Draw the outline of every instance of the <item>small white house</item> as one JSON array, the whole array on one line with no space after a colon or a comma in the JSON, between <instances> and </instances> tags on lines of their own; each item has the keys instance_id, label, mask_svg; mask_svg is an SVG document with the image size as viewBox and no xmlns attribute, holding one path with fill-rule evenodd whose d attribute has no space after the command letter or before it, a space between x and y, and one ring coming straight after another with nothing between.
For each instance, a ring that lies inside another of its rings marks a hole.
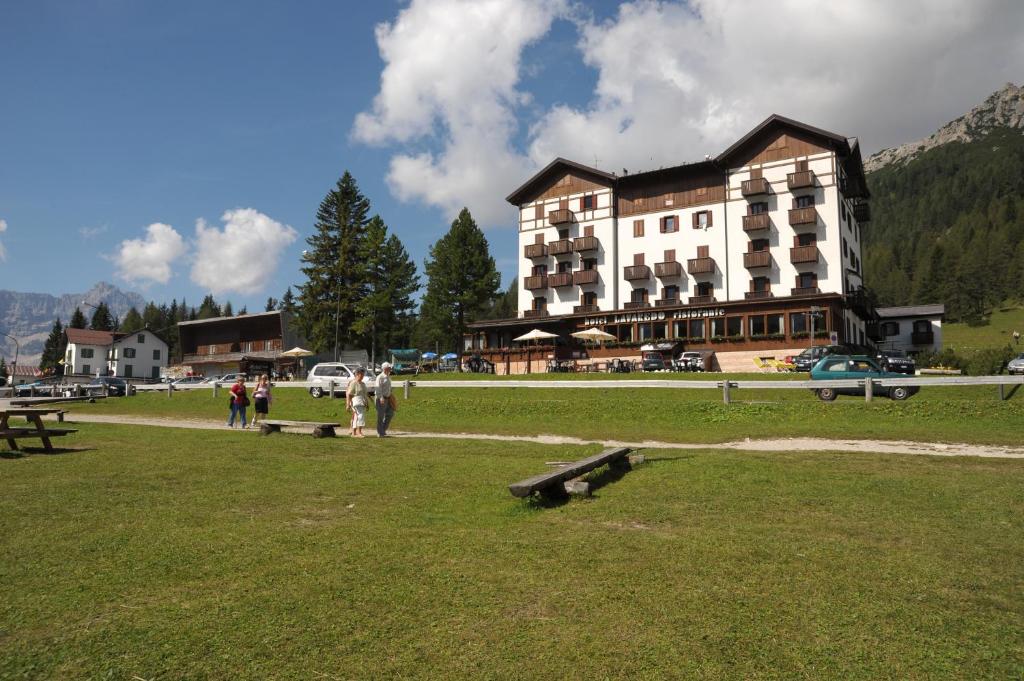
<instances>
[{"instance_id":1,"label":"small white house","mask_svg":"<svg viewBox=\"0 0 1024 681\"><path fill-rule=\"evenodd\" d=\"M922 305L880 308L876 309L879 319L879 338L877 344L882 350L901 350L911 354L942 350L942 322L944 315L944 305L940 304Z\"/></svg>"},{"instance_id":2,"label":"small white house","mask_svg":"<svg viewBox=\"0 0 1024 681\"><path fill-rule=\"evenodd\" d=\"M66 332L68 344L64 359L66 374L93 375L111 375L127 378L158 379L162 368L168 365L168 347L166 343L150 331L145 329L131 334L68 328Z\"/></svg>"}]
</instances>

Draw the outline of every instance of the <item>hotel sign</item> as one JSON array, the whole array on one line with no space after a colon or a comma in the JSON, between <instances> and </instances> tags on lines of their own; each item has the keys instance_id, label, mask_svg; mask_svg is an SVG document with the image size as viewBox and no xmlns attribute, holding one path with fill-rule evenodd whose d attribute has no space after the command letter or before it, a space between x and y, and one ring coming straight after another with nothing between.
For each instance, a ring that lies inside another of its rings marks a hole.
<instances>
[{"instance_id":1,"label":"hotel sign","mask_svg":"<svg viewBox=\"0 0 1024 681\"><path fill-rule=\"evenodd\" d=\"M587 317L584 322L586 326L593 326L614 323L649 322L677 319L686 319L725 316L725 308L697 308L695 309L686 309L669 312L661 311L649 311L592 317Z\"/></svg>"}]
</instances>

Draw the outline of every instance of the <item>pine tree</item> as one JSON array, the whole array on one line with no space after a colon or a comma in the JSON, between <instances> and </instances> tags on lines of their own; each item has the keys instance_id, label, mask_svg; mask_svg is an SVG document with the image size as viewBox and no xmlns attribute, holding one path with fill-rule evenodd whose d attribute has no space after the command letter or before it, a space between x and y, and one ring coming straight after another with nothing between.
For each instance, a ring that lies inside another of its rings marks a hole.
<instances>
[{"instance_id":1,"label":"pine tree","mask_svg":"<svg viewBox=\"0 0 1024 681\"><path fill-rule=\"evenodd\" d=\"M131 307L125 315L118 328L125 333L134 333L144 328L145 324L143 318L134 307Z\"/></svg>"},{"instance_id":2,"label":"pine tree","mask_svg":"<svg viewBox=\"0 0 1024 681\"><path fill-rule=\"evenodd\" d=\"M213 296L208 294L204 298L196 314L196 319L208 319L223 316L220 306L218 305Z\"/></svg>"},{"instance_id":3,"label":"pine tree","mask_svg":"<svg viewBox=\"0 0 1024 681\"><path fill-rule=\"evenodd\" d=\"M248 307L243 305L243 307L239 310L238 315L239 316L248 314L247 308Z\"/></svg>"},{"instance_id":4,"label":"pine tree","mask_svg":"<svg viewBox=\"0 0 1024 681\"><path fill-rule=\"evenodd\" d=\"M499 287L500 278L483 232L479 229L467 208L463 208L447 234L432 246L425 267L428 280L421 307L421 337L427 345L442 344L445 348L460 352L468 323L480 318L486 312Z\"/></svg>"},{"instance_id":5,"label":"pine tree","mask_svg":"<svg viewBox=\"0 0 1024 681\"><path fill-rule=\"evenodd\" d=\"M278 309L279 301L273 297L268 297L267 301L265 305L265 312L269 312L274 311Z\"/></svg>"},{"instance_id":6,"label":"pine tree","mask_svg":"<svg viewBox=\"0 0 1024 681\"><path fill-rule=\"evenodd\" d=\"M388 235L386 226L379 216L374 216L368 224L366 238L363 245L363 259L367 267L367 279L365 296L357 305L357 319L352 329L360 335L364 345L376 358L378 349L393 347L400 338L404 338L409 326L407 322L415 307L412 296L420 286L415 264L399 239L394 235Z\"/></svg>"},{"instance_id":7,"label":"pine tree","mask_svg":"<svg viewBox=\"0 0 1024 681\"><path fill-rule=\"evenodd\" d=\"M62 374L62 365L57 364L63 357L66 344L64 330L59 319L56 319L50 333L45 342L40 360L39 369L45 373Z\"/></svg>"},{"instance_id":8,"label":"pine tree","mask_svg":"<svg viewBox=\"0 0 1024 681\"><path fill-rule=\"evenodd\" d=\"M277 309L286 312L290 314L295 315L297 311L297 304L290 285L278 303Z\"/></svg>"},{"instance_id":9,"label":"pine tree","mask_svg":"<svg viewBox=\"0 0 1024 681\"><path fill-rule=\"evenodd\" d=\"M506 290L498 293L490 307L482 318L487 319L508 319L517 317L518 311L518 294L517 279L513 277L510 282Z\"/></svg>"},{"instance_id":10,"label":"pine tree","mask_svg":"<svg viewBox=\"0 0 1024 681\"><path fill-rule=\"evenodd\" d=\"M336 351L352 345L356 337L353 330L359 304L365 294L367 268L361 257L368 223L369 202L360 192L353 177L346 171L322 201L316 215L315 233L306 240L310 250L304 252L302 270L307 279L299 288L298 324L314 350L321 352L332 348Z\"/></svg>"},{"instance_id":11,"label":"pine tree","mask_svg":"<svg viewBox=\"0 0 1024 681\"><path fill-rule=\"evenodd\" d=\"M0 357L0 380L0 384L6 383L6 379L8 379L10 375L6 362L4 357Z\"/></svg>"},{"instance_id":12,"label":"pine tree","mask_svg":"<svg viewBox=\"0 0 1024 681\"><path fill-rule=\"evenodd\" d=\"M93 330L111 331L115 330L115 320L108 307L105 302L100 302L95 309L91 319L89 328Z\"/></svg>"},{"instance_id":13,"label":"pine tree","mask_svg":"<svg viewBox=\"0 0 1024 681\"><path fill-rule=\"evenodd\" d=\"M221 315L227 317L234 316L233 308L230 302L231 301L227 301L222 309Z\"/></svg>"},{"instance_id":14,"label":"pine tree","mask_svg":"<svg viewBox=\"0 0 1024 681\"><path fill-rule=\"evenodd\" d=\"M79 329L85 329L87 326L87 320L79 307L76 307L74 312L68 325L68 328Z\"/></svg>"}]
</instances>

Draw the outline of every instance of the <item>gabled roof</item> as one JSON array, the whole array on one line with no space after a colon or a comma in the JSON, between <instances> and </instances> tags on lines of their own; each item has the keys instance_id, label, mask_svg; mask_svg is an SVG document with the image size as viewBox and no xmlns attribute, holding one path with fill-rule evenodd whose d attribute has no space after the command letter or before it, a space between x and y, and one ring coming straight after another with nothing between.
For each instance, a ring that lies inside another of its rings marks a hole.
<instances>
[{"instance_id":1,"label":"gabled roof","mask_svg":"<svg viewBox=\"0 0 1024 681\"><path fill-rule=\"evenodd\" d=\"M891 307L881 307L875 309L880 318L912 317L939 316L944 316L944 304L929 304L927 305L901 306Z\"/></svg>"},{"instance_id":2,"label":"gabled roof","mask_svg":"<svg viewBox=\"0 0 1024 681\"><path fill-rule=\"evenodd\" d=\"M574 170L599 181L603 181L609 184L615 183L616 175L596 169L559 157L538 172L508 196L506 200L510 203L517 206L521 205L528 196L533 193L556 173L566 170Z\"/></svg>"},{"instance_id":3,"label":"gabled roof","mask_svg":"<svg viewBox=\"0 0 1024 681\"><path fill-rule=\"evenodd\" d=\"M283 313L280 311L268 311L270 312L249 313L232 316L226 316L177 322L178 326L205 324L228 321L229 320L233 321L264 317L279 316Z\"/></svg>"},{"instance_id":4,"label":"gabled roof","mask_svg":"<svg viewBox=\"0 0 1024 681\"><path fill-rule=\"evenodd\" d=\"M826 141L831 147L844 154L850 154L850 148L847 137L819 128L777 114L773 114L716 157L715 161L727 167L730 158L751 141L770 129L777 127L787 127L801 131Z\"/></svg>"},{"instance_id":5,"label":"gabled roof","mask_svg":"<svg viewBox=\"0 0 1024 681\"><path fill-rule=\"evenodd\" d=\"M112 344L116 335L112 332L87 329L67 328L65 331L69 343L100 346Z\"/></svg>"}]
</instances>

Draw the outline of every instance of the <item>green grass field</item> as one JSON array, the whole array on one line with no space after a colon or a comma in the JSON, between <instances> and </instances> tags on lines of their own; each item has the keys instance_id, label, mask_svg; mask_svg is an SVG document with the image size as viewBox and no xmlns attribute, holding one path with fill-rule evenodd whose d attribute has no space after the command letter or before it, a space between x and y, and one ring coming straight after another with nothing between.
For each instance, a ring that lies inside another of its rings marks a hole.
<instances>
[{"instance_id":1,"label":"green grass field","mask_svg":"<svg viewBox=\"0 0 1024 681\"><path fill-rule=\"evenodd\" d=\"M992 312L987 325L974 327L963 324L944 324L942 328L943 345L961 355L969 355L980 350L1014 345L1012 335L1015 330L1024 335L1024 307L1007 305ZM1024 346L1021 346L1020 352L1024 352Z\"/></svg>"},{"instance_id":2,"label":"green grass field","mask_svg":"<svg viewBox=\"0 0 1024 681\"><path fill-rule=\"evenodd\" d=\"M648 451L648 461L587 499L547 508L510 497L506 484L544 469L544 461L578 458L596 449L485 442L336 439L84 424L59 454L0 458L0 679L710 678L1018 678L1024 670L1024 462L875 455Z\"/></svg>"},{"instance_id":3,"label":"green grass field","mask_svg":"<svg viewBox=\"0 0 1024 681\"><path fill-rule=\"evenodd\" d=\"M723 405L720 391L713 389L648 389L441 388L420 386L413 388L410 400L399 400L399 412L394 423L395 429L431 432L467 432L524 435L553 434L595 439L712 443L747 438L810 437L906 440L1018 445L1024 417L1024 391L1018 390L1001 402L994 386L927 388L903 403L880 398L868 404L858 397L841 397L836 403L821 403L809 390L734 390L734 404ZM163 393L140 393L137 397L101 400L92 405L77 403L69 407L73 412L218 419L227 417L227 393L215 399L210 390L182 391L169 398ZM343 400L313 399L301 388L277 388L271 416L297 420L336 420L347 423Z\"/></svg>"}]
</instances>

